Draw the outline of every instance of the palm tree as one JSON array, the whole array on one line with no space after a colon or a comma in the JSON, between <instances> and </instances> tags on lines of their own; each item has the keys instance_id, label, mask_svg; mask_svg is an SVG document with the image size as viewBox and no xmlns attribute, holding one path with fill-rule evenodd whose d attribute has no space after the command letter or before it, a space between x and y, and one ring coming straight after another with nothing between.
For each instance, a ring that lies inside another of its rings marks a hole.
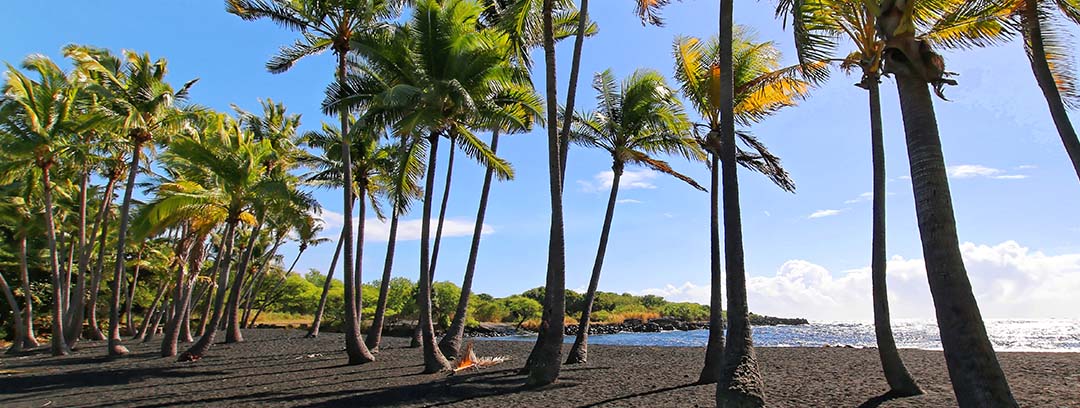
<instances>
[{"instance_id":1,"label":"palm tree","mask_svg":"<svg viewBox=\"0 0 1080 408\"><path fill-rule=\"evenodd\" d=\"M693 159L703 159L703 154L691 134L691 126L675 93L669 88L661 74L650 70L638 70L619 85L611 70L596 74L592 86L597 92L597 111L575 115L571 141L587 147L602 149L611 155L613 178L596 256L584 302L576 340L569 353L565 364L585 363L587 359L587 342L590 317L605 256L621 178L626 164L636 164L677 178L700 190L706 191L691 178L675 171L666 162L653 158L655 154L674 154Z\"/></svg>"},{"instance_id":2,"label":"palm tree","mask_svg":"<svg viewBox=\"0 0 1080 408\"><path fill-rule=\"evenodd\" d=\"M962 406L1017 406L990 342L966 272L960 250L948 181L929 85L933 85L939 96L944 85L956 83L946 77L943 58L934 52L930 43L915 36L914 3L884 2L879 14L878 33L887 44L883 53L884 72L893 74L896 79L905 129L912 183L927 273L947 365L958 402Z\"/></svg>"},{"instance_id":3,"label":"palm tree","mask_svg":"<svg viewBox=\"0 0 1080 408\"><path fill-rule=\"evenodd\" d=\"M500 108L490 101L522 99L522 91L513 84L527 78L523 70L508 64L509 44L506 36L498 31L476 26L483 7L471 0L455 0L442 3L429 0L417 3L414 18L404 27L354 36L353 47L364 60L355 71L362 74L350 78L345 86L328 91L331 98L324 102L324 112L343 105L367 111L361 120L371 126L391 126L402 137L417 138L417 133L424 132L428 135L417 142L428 144L428 161L421 231L421 251L418 299L426 371L431 372L449 369L449 363L436 347L431 316L430 281L430 216L438 143L441 136L455 139L465 153L484 165L494 167L501 178L511 178L512 171L507 163L493 154L488 147L473 134L470 128L491 128L495 125L526 121L521 117Z\"/></svg>"},{"instance_id":4,"label":"palm tree","mask_svg":"<svg viewBox=\"0 0 1080 408\"><path fill-rule=\"evenodd\" d=\"M382 172L372 179L391 205L391 216L387 247L382 275L380 281L379 295L372 323L365 339L366 345L374 352L378 351L384 325L392 270L397 238L399 220L402 215L407 214L413 201L423 195L419 182L424 173L423 150L417 142L404 137L396 147L389 171ZM494 145L491 150L494 154Z\"/></svg>"},{"instance_id":5,"label":"palm tree","mask_svg":"<svg viewBox=\"0 0 1080 408\"><path fill-rule=\"evenodd\" d=\"M699 142L710 155L711 190L710 201L711 220L710 224L711 294L710 333L705 364L698 381L702 383L716 382L723 376L724 348L721 282L723 278L721 264L720 213L721 176L724 142L721 137L724 119L721 86L726 76L721 63L721 43L714 38L705 43L693 37L676 39L673 48L675 63L675 78L680 84L684 95L707 123L696 125L707 133L699 138ZM758 43L750 32L740 26L733 30L733 67L732 78L734 99L731 120L742 126L749 126L764 119L785 107L791 106L807 94L809 84L800 78L804 71L800 66L779 67L780 53L771 42ZM738 164L765 175L785 191L794 191L794 184L781 166L778 158L767 150L763 144L749 133L740 131L736 133L739 142L749 147L747 151L736 145L735 158ZM729 330L730 335L749 338L749 325L744 322L735 325L748 333ZM746 319L746 315L734 315L729 305L728 316L734 321ZM724 189L724 198L738 192ZM731 286L732 274L729 268L729 291L734 290Z\"/></svg>"},{"instance_id":6,"label":"palm tree","mask_svg":"<svg viewBox=\"0 0 1080 408\"><path fill-rule=\"evenodd\" d=\"M30 290L27 247L28 237L39 233L40 225L36 220L41 218L35 208L30 206L34 200L26 198L35 195L33 179L38 177L23 170L21 176L28 181L16 181L9 183L4 183L2 199L0 203L0 223L10 242L17 242L17 254L21 286L24 302L22 310L16 305L11 306L12 313L18 317L11 351L17 351L38 347L33 324L33 297ZM0 172L5 179L18 174L5 166ZM9 164L18 164L18 160L12 160L8 155L0 154L0 161ZM7 144L6 140L10 135L0 132L0 144Z\"/></svg>"},{"instance_id":7,"label":"palm tree","mask_svg":"<svg viewBox=\"0 0 1080 408\"><path fill-rule=\"evenodd\" d=\"M227 10L246 20L269 19L285 28L301 32L304 38L290 47L283 47L280 53L267 63L267 69L273 73L287 72L298 59L331 49L337 58L336 78L340 86L346 79L346 68L347 56L351 49L350 39L354 34L373 29L396 17L405 1L399 0L381 0L359 1L353 3L339 2L271 0L267 1L249 0L226 0ZM344 250L343 270L353 271L352 192L347 187L344 191L344 208L343 242ZM359 364L374 359L363 343L351 336L346 336L346 347L351 363ZM342 175L346 186L353 183L352 168L348 138L343 138L341 154L344 171ZM332 110L340 116L341 134L349 135L348 111L343 106ZM346 288L346 303L356 304L356 299L348 296L356 293ZM358 311L354 310L351 319L356 320Z\"/></svg>"},{"instance_id":8,"label":"palm tree","mask_svg":"<svg viewBox=\"0 0 1080 408\"><path fill-rule=\"evenodd\" d=\"M51 351L55 355L65 355L70 351L64 333L63 284L58 253L55 217L53 171L62 159L60 155L65 144L73 143L69 136L90 131L100 118L79 117L76 104L81 90L69 76L53 62L44 56L36 55L27 58L22 64L23 68L37 75L37 81L8 64L8 78L3 87L3 96L0 100L0 131L11 136L4 139L4 150L16 160L35 167L40 171L45 214L45 231L49 249L48 265L53 288Z\"/></svg>"},{"instance_id":9,"label":"palm tree","mask_svg":"<svg viewBox=\"0 0 1080 408\"><path fill-rule=\"evenodd\" d=\"M112 357L126 354L127 350L120 343L119 329L120 289L124 271L124 252L130 219L132 198L143 148L156 142L162 143L185 125L191 114L178 108L177 104L187 98L189 89L198 79L189 81L176 91L165 80L168 62L164 59L152 60L148 54L139 54L132 51L125 51L123 60L102 49L72 45L64 48L65 55L75 61L76 65L80 70L96 74L96 84L90 89L106 102L105 108L113 117L122 119L122 129L127 135L131 150L131 155L123 202L120 209L116 257L112 288L113 295L110 310L108 353Z\"/></svg>"}]
</instances>

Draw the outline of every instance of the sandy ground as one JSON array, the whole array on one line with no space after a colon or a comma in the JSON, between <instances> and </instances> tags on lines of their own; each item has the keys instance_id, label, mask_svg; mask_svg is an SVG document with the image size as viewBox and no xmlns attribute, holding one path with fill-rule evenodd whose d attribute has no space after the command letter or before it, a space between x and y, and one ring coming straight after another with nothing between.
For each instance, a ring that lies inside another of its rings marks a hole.
<instances>
[{"instance_id":1,"label":"sandy ground","mask_svg":"<svg viewBox=\"0 0 1080 408\"><path fill-rule=\"evenodd\" d=\"M591 346L587 365L565 366L558 384L535 390L522 389L524 377L516 374L532 346L529 342L477 341L474 348L479 356L509 356L511 360L493 368L456 374L421 374L421 351L408 348L406 339L388 338L375 363L346 367L342 335L328 333L317 339L302 339L303 331L260 329L245 331L246 342L232 345L216 344L202 361L187 364L157 357L158 343L127 344L133 354L115 361L104 358L104 344L84 341L71 356L56 358L40 353L0 359L0 407L210 406L346 406L589 407L594 406L665 407L713 406L714 386L691 386L702 366L703 348ZM759 348L760 367L765 380L769 407L933 407L956 406L941 352L901 350L908 367L927 393L923 396L885 401L878 396L886 390L875 350L828 348ZM998 353L1019 404L1026 407L1080 407L1080 353Z\"/></svg>"}]
</instances>

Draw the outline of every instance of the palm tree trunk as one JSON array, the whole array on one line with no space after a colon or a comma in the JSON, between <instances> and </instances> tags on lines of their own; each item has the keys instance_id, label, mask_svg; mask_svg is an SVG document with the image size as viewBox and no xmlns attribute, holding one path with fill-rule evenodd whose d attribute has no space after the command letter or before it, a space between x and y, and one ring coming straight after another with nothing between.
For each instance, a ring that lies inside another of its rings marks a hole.
<instances>
[{"instance_id":1,"label":"palm tree trunk","mask_svg":"<svg viewBox=\"0 0 1080 408\"><path fill-rule=\"evenodd\" d=\"M579 324L578 332L574 343L570 350L565 364L587 363L587 343L590 317L597 290L603 263L605 256L619 188L619 184L623 171L623 163L616 161L612 167L613 171L613 179L596 256L584 302L582 315Z\"/></svg>"},{"instance_id":2,"label":"palm tree trunk","mask_svg":"<svg viewBox=\"0 0 1080 408\"><path fill-rule=\"evenodd\" d=\"M85 315L80 315L79 320L86 318L89 328L89 337L93 340L101 340L105 338L97 326L96 315L96 308L97 292L100 281L100 270L95 266L92 271L89 265L94 246L92 240L81 250L79 263L80 269L80 275L90 274L91 276L89 304L85 305ZM117 180L110 176L90 234L91 240L98 236L106 227L109 211L111 207L112 196ZM99 244L103 254L105 245L104 236ZM100 265L100 260L96 265Z\"/></svg>"},{"instance_id":3,"label":"palm tree trunk","mask_svg":"<svg viewBox=\"0 0 1080 408\"><path fill-rule=\"evenodd\" d=\"M73 247L72 256L77 249L79 255L76 274L77 283L74 295L69 295L69 306L67 320L67 327L65 331L69 348L73 348L81 336L84 317L86 296L87 266L86 248L87 244L86 235L87 213L87 193L89 174L85 170L80 177L78 235L77 245Z\"/></svg>"},{"instance_id":4,"label":"palm tree trunk","mask_svg":"<svg viewBox=\"0 0 1080 408\"><path fill-rule=\"evenodd\" d=\"M213 303L213 315L208 323L205 312L202 320L201 339L178 357L178 362L199 360L209 349L213 342L219 325L224 313L224 305L226 294L228 290L229 269L233 250L236 226L239 221L236 216L232 215L227 222L224 237L225 246L223 252L219 253L217 262L217 271L218 277L217 290ZM210 304L209 298L207 308Z\"/></svg>"},{"instance_id":5,"label":"palm tree trunk","mask_svg":"<svg viewBox=\"0 0 1080 408\"><path fill-rule=\"evenodd\" d=\"M52 313L53 317L52 326L51 351L54 356L67 355L70 351L65 341L63 319L61 277L59 267L57 248L52 191L49 166L42 166L43 179L43 193L45 204L46 237L49 245L49 264L53 287L53 296Z\"/></svg>"},{"instance_id":6,"label":"palm tree trunk","mask_svg":"<svg viewBox=\"0 0 1080 408\"><path fill-rule=\"evenodd\" d=\"M13 318L13 326L15 331L11 347L5 352L8 354L13 354L21 352L23 348L23 340L24 336L23 332L25 329L21 312L13 293L5 278L0 273L0 290L2 290L5 298L12 312Z\"/></svg>"},{"instance_id":7,"label":"palm tree trunk","mask_svg":"<svg viewBox=\"0 0 1080 408\"><path fill-rule=\"evenodd\" d=\"M90 289L90 295L87 313L87 322L90 329L89 335L92 340L105 340L106 338L102 332L97 320L97 303L101 280L103 273L109 227L113 196L115 186L118 181L118 177L110 177L109 181L102 199L102 203L99 215L103 214L100 219L100 233L97 233L97 227L95 230L99 237L98 246L98 252L92 274Z\"/></svg>"},{"instance_id":8,"label":"palm tree trunk","mask_svg":"<svg viewBox=\"0 0 1080 408\"><path fill-rule=\"evenodd\" d=\"M163 317L167 314L169 309L175 308L175 301L171 302L166 302L161 309L156 311L147 316L146 319L150 319L151 323L148 330L144 334L142 341L143 343L147 343L153 340L156 335L158 328Z\"/></svg>"},{"instance_id":9,"label":"palm tree trunk","mask_svg":"<svg viewBox=\"0 0 1080 408\"><path fill-rule=\"evenodd\" d=\"M310 338L318 337L323 315L328 297L328 293L331 287L334 272L337 266L344 242L345 234L345 230L343 229L338 241L336 249L331 262L330 267L324 282L319 304L311 328L305 337Z\"/></svg>"},{"instance_id":10,"label":"palm tree trunk","mask_svg":"<svg viewBox=\"0 0 1080 408\"><path fill-rule=\"evenodd\" d=\"M588 24L588 18L589 0L581 0L578 12L579 18L570 71L567 97L564 111L570 114L574 112L577 88L578 83L584 38ZM569 146L569 139L572 120L566 118L563 123L560 138L560 152L559 156L560 168L560 186L564 188Z\"/></svg>"},{"instance_id":11,"label":"palm tree trunk","mask_svg":"<svg viewBox=\"0 0 1080 408\"><path fill-rule=\"evenodd\" d=\"M185 275L186 265L190 259L192 249L201 243L192 242L195 238L187 232L178 245L180 255L176 264L176 281L172 309L166 308L166 320L160 352L162 357L171 357L176 355L179 336L179 328L188 297L188 291L185 283L189 280ZM198 274L198 269L187 273Z\"/></svg>"},{"instance_id":12,"label":"palm tree trunk","mask_svg":"<svg viewBox=\"0 0 1080 408\"><path fill-rule=\"evenodd\" d=\"M445 357L457 360L464 333L465 323L474 275L477 261L480 242L483 230L484 220L494 173L494 169L489 166L486 170L477 213L470 250L457 307L451 324L438 345ZM490 146L494 155L497 151L499 136L499 129L492 132L492 140Z\"/></svg>"},{"instance_id":13,"label":"palm tree trunk","mask_svg":"<svg viewBox=\"0 0 1080 408\"><path fill-rule=\"evenodd\" d=\"M346 277L345 286L346 316L344 328L346 339L346 350L349 356L349 364L361 364L374 361L374 357L362 340L360 326L362 314L362 268L367 196L368 180L363 175L357 182L359 190L357 194L358 198L358 222L356 240L355 264L353 269L347 268L342 269Z\"/></svg>"},{"instance_id":14,"label":"palm tree trunk","mask_svg":"<svg viewBox=\"0 0 1080 408\"><path fill-rule=\"evenodd\" d=\"M213 303L213 290L217 287L216 283L208 283L200 294L199 298L206 297L206 301L203 306L200 317L200 324L196 335L202 337L205 334L209 319L211 315L211 310ZM216 264L211 274L210 279L211 282L216 282L215 279L218 278L217 273L218 273Z\"/></svg>"},{"instance_id":15,"label":"palm tree trunk","mask_svg":"<svg viewBox=\"0 0 1080 408\"><path fill-rule=\"evenodd\" d=\"M890 394L897 396L910 396L922 394L922 391L907 370L897 350L891 326L887 289L886 210L886 170L880 99L880 81L878 75L867 75L862 84L869 92L873 172L873 191L872 260L871 264L875 330L877 344L884 375L890 387Z\"/></svg>"},{"instance_id":16,"label":"palm tree trunk","mask_svg":"<svg viewBox=\"0 0 1080 408\"><path fill-rule=\"evenodd\" d=\"M122 345L119 332L120 294L120 286L122 282L125 267L124 260L124 255L130 218L131 203L137 175L139 171L139 161L142 143L137 141L133 147L127 183L121 208L117 242L116 257L112 287L112 297L110 305L109 335L108 342L108 356L118 356L127 354L128 350Z\"/></svg>"},{"instance_id":17,"label":"palm tree trunk","mask_svg":"<svg viewBox=\"0 0 1080 408\"><path fill-rule=\"evenodd\" d=\"M545 298L540 330L537 342L527 364L529 370L528 385L537 386L551 384L558 378L561 368L562 339L564 334L565 300L565 247L563 219L560 150L560 141L556 130L558 108L557 102L556 62L552 14L553 0L543 0L543 40L546 68L546 86L548 137L548 163L551 216Z\"/></svg>"},{"instance_id":18,"label":"palm tree trunk","mask_svg":"<svg viewBox=\"0 0 1080 408\"><path fill-rule=\"evenodd\" d=\"M993 406L998 407L1017 406L1005 376L1001 369L987 334L960 252L949 186L931 96L925 80L897 72L896 77L905 129L911 176L919 227L927 273L946 361L958 403L962 407Z\"/></svg>"},{"instance_id":19,"label":"palm tree trunk","mask_svg":"<svg viewBox=\"0 0 1080 408\"><path fill-rule=\"evenodd\" d=\"M138 284L141 268L142 248L141 246L136 258L136 263L134 267L130 284L126 286L127 290L123 314L126 318L127 323L126 327L129 335L134 335L134 317L132 313L132 309L134 301L134 292Z\"/></svg>"},{"instance_id":20,"label":"palm tree trunk","mask_svg":"<svg viewBox=\"0 0 1080 408\"><path fill-rule=\"evenodd\" d=\"M146 312L137 333L133 337L134 340L144 340L149 329L154 316L160 305L167 295L171 281L166 281L159 289L157 294Z\"/></svg>"},{"instance_id":21,"label":"palm tree trunk","mask_svg":"<svg viewBox=\"0 0 1080 408\"><path fill-rule=\"evenodd\" d=\"M452 179L454 165L455 147L455 139L451 138L447 168L445 175L445 181L442 199L441 198L440 211L431 256L430 275L431 283L433 286L439 251L440 253L441 240L443 233L444 224L448 203Z\"/></svg>"},{"instance_id":22,"label":"palm tree trunk","mask_svg":"<svg viewBox=\"0 0 1080 408\"><path fill-rule=\"evenodd\" d=\"M399 215L395 205L392 213L386 254L384 262L384 268L381 278L379 295L372 324L368 332L365 343L372 352L377 352L380 344L384 325L388 294L393 262L395 251L399 220Z\"/></svg>"},{"instance_id":23,"label":"palm tree trunk","mask_svg":"<svg viewBox=\"0 0 1080 408\"><path fill-rule=\"evenodd\" d=\"M1023 34L1028 55L1034 75L1048 105L1053 121L1076 173L1080 178L1080 141L1068 116L1067 110L1048 62L1043 39L1038 9L1039 4L1038 0L1025 0L1025 9L1022 14Z\"/></svg>"},{"instance_id":24,"label":"palm tree trunk","mask_svg":"<svg viewBox=\"0 0 1080 408\"><path fill-rule=\"evenodd\" d=\"M238 312L241 292L250 262L253 255L258 238L265 221L265 208L259 211L255 226L252 230L249 237L248 243L243 256L235 274L232 286L230 290L227 305L227 318L226 337L225 344L234 343L243 341L243 337L239 327Z\"/></svg>"},{"instance_id":25,"label":"palm tree trunk","mask_svg":"<svg viewBox=\"0 0 1080 408\"><path fill-rule=\"evenodd\" d=\"M39 346L34 330L33 323L33 297L30 290L30 285L28 273L27 250L27 240L25 235L20 235L19 240L19 259L20 277L25 305L24 309L25 313L24 323L25 327L22 331L24 336L21 340L23 344L23 348L34 348ZM20 342L20 339L15 340Z\"/></svg>"},{"instance_id":26,"label":"palm tree trunk","mask_svg":"<svg viewBox=\"0 0 1080 408\"><path fill-rule=\"evenodd\" d=\"M710 324L704 367L699 375L698 384L712 384L717 382L722 375L724 362L723 355L725 345L724 338L724 327L722 290L723 272L721 260L720 223L720 157L714 152L710 152L710 167L711 182L710 189L710 314L709 318Z\"/></svg>"},{"instance_id":27,"label":"palm tree trunk","mask_svg":"<svg viewBox=\"0 0 1080 408\"><path fill-rule=\"evenodd\" d=\"M301 245L297 254L286 273L274 284L270 290L265 292L266 294L262 302L259 302L256 313L248 321L249 316L245 316L246 327L252 327L255 323L258 317L266 306L275 302L281 295L284 290L283 286L291 275L298 261L306 250L306 246ZM255 294L252 294L250 299L254 300ZM254 305L249 305L249 309Z\"/></svg>"},{"instance_id":28,"label":"palm tree trunk","mask_svg":"<svg viewBox=\"0 0 1080 408\"><path fill-rule=\"evenodd\" d=\"M264 282L266 277L266 269L270 261L276 254L283 242L284 238L275 241L274 245L263 258L257 272L251 279L249 284L245 290L241 300L244 305L244 311L240 321L240 328L247 328L247 322L251 311L253 299L257 292L256 288Z\"/></svg>"},{"instance_id":29,"label":"palm tree trunk","mask_svg":"<svg viewBox=\"0 0 1080 408\"><path fill-rule=\"evenodd\" d=\"M739 196L734 118L734 80L732 68L733 16L733 0L720 0L720 60L721 74L720 110L721 166L725 252L727 268L728 334L723 357L724 363L721 377L717 384L717 407L764 407L764 386L757 365L753 344L747 303L746 278Z\"/></svg>"},{"instance_id":30,"label":"palm tree trunk","mask_svg":"<svg viewBox=\"0 0 1080 408\"><path fill-rule=\"evenodd\" d=\"M418 281L417 300L419 307L419 318L418 324L421 330L421 341L424 357L425 373L431 373L449 370L451 366L436 345L433 325L431 300L432 272L429 256L429 245L431 238L431 223L432 201L435 173L437 162L437 151L439 139L439 134L433 131L429 138L430 143L422 215L420 259L420 273Z\"/></svg>"}]
</instances>

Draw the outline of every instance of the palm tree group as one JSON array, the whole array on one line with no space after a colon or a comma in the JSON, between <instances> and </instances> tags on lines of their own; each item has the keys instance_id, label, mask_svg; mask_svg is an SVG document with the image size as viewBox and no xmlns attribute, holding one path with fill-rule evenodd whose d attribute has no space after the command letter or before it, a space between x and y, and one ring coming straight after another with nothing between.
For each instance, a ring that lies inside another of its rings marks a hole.
<instances>
[{"instance_id":1,"label":"palm tree group","mask_svg":"<svg viewBox=\"0 0 1080 408\"><path fill-rule=\"evenodd\" d=\"M879 357L893 397L922 393L900 358L891 329L886 286L884 134L880 97L882 78L893 77L898 88L923 251L947 364L958 401L964 406L1016 405L992 348L962 260L931 92L942 96L947 86L956 85L936 49L982 47L1020 36L1063 143L1080 177L1080 145L1064 108L1075 104L1076 91L1055 21L1064 18L1080 23L1080 10L1073 3L1029 0L1000 3L951 0L779 0L776 14L792 27L798 64L784 67L778 47L733 22L733 0L719 0L718 36L706 40L680 36L673 42L674 88L658 71L638 70L620 82L610 70L595 74L596 107L579 112L576 99L585 40L598 29L589 19L589 1L551 0L226 0L226 11L247 20L268 20L300 35L265 64L270 73L284 73L305 57L331 50L336 64L321 109L338 123L303 132L299 115L289 114L283 104L265 100L261 112L217 112L187 101L196 79L174 88L167 79L167 61L144 54L74 45L63 48L74 68L67 72L45 56L29 56L20 67L8 65L0 108L0 229L18 260L19 286L0 274L0 289L16 317L13 350L36 347L30 269L39 267L50 280L51 353L65 355L84 336L108 339L108 356L125 355L120 325L136 336L131 308L140 282L157 293L136 337L148 341L164 321L161 356L177 356L180 343L193 342L178 360L197 360L206 354L222 328L227 343L243 342L243 331L278 299L301 254L325 240L311 188L341 189L344 221L309 337L318 336L339 257L344 285L343 328L349 365L374 361L385 325L399 223L419 200L421 221L416 328L426 373L450 370L460 355L492 181L513 179L513 166L497 155L500 136L545 127L551 217L542 314L537 340L523 368L529 386L549 385L560 377L566 317L566 250L563 203L570 144L604 150L611 158L612 182L577 337L564 364L587 363L587 337L625 166L636 165L672 176L710 194L710 335L698 383L716 383L717 406L764 406L766 399L750 329L738 167L763 174L786 192L796 187L779 160L749 128L810 95L835 67L860 73L859 87L868 91L873 172L872 289ZM453 319L441 341L436 336L431 293L458 149L485 169L472 242ZM371 327L361 336L365 228L368 210L381 220L389 219L390 235ZM574 37L566 100L559 100L555 42ZM670 166L663 155L705 163L711 177L707 188ZM662 25L666 0L637 0L633 5L643 25ZM440 143L450 145L438 218L432 229ZM543 48L545 90L541 97L532 84L533 50ZM110 297L107 335L97 323L97 296ZM293 239L300 251L287 269L278 250ZM135 188L144 188L147 202L135 201ZM854 52L837 54L840 43L853 45ZM697 115L684 112L683 99Z\"/></svg>"}]
</instances>

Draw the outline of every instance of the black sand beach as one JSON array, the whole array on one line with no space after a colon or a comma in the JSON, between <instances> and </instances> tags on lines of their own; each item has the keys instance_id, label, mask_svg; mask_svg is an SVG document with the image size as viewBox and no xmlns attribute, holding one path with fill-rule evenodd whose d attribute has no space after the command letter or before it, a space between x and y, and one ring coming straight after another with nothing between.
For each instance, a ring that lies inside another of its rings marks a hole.
<instances>
[{"instance_id":1,"label":"black sand beach","mask_svg":"<svg viewBox=\"0 0 1080 408\"><path fill-rule=\"evenodd\" d=\"M530 342L477 341L474 348L479 356L509 356L512 360L491 368L449 375L422 375L420 350L407 348L407 339L388 338L375 363L356 367L345 366L342 335L328 332L315 340L302 338L303 331L261 329L245 331L246 342L232 345L216 344L205 359L190 364L157 357L158 342L128 345L133 355L113 361L106 360L102 343L85 341L70 357L52 358L45 353L0 357L0 407L213 406L348 406L587 407L591 406L674 407L713 406L714 386L694 386L705 350L699 348L591 346L588 365L566 366L557 384L537 390L521 389L524 377L516 374L532 346ZM768 407L931 407L956 406L940 351L901 350L907 365L927 393L918 397L884 401L879 395L886 390L878 364L876 350L835 348L760 348L758 356L767 391ZM1080 353L997 353L1019 404L1025 407L1053 407L1080 406Z\"/></svg>"}]
</instances>

